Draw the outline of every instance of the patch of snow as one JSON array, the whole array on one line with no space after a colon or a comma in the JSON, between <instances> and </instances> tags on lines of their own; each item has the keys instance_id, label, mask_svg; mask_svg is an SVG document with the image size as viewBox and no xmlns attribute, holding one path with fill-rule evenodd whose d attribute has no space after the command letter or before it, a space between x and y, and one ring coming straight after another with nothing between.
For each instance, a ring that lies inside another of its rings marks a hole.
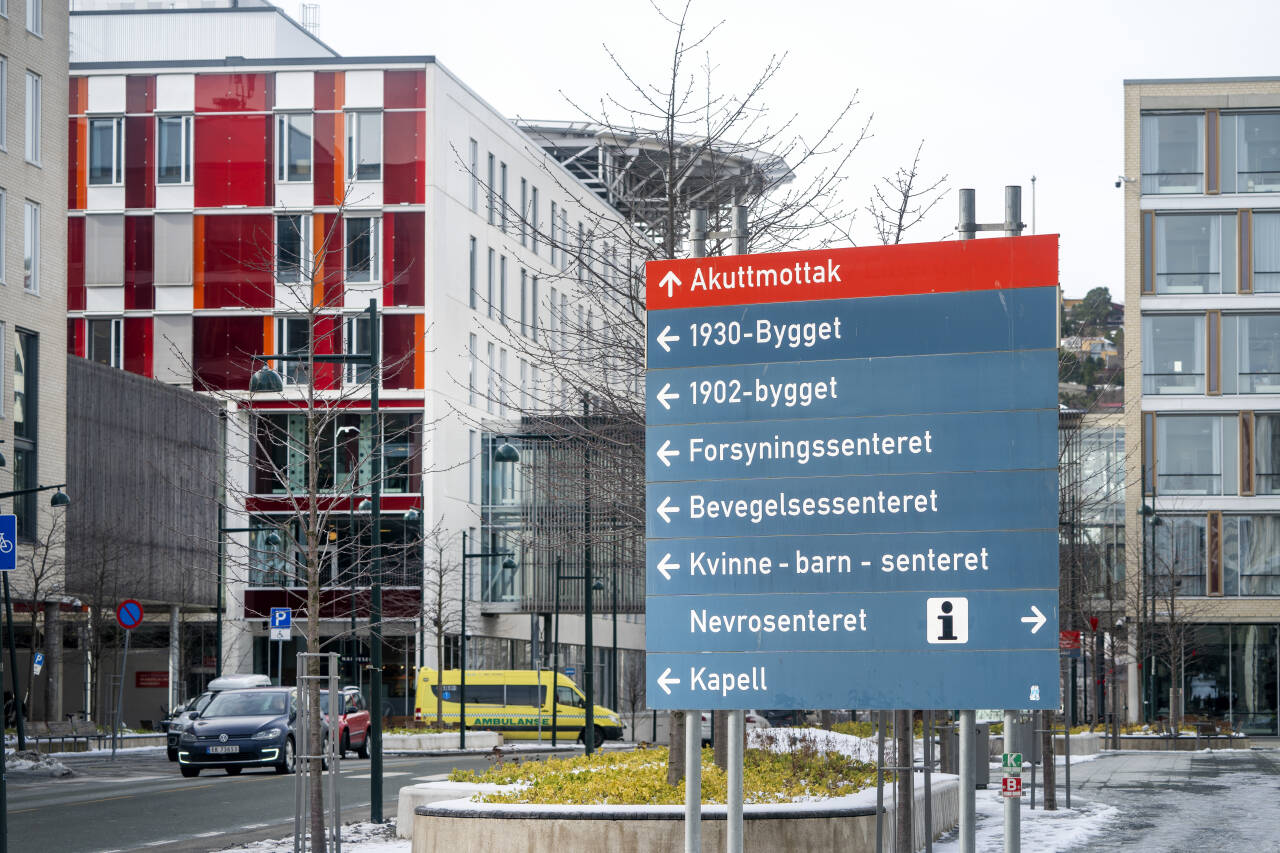
<instances>
[{"instance_id":1,"label":"patch of snow","mask_svg":"<svg viewBox=\"0 0 1280 853\"><path fill-rule=\"evenodd\" d=\"M1041 808L1030 810L1025 801L1020 812L1021 850L1025 853L1056 853L1084 845L1089 839L1101 834L1120 817L1120 809L1102 803L1082 801L1078 795L1073 798L1073 808L1046 811ZM975 830L975 850L979 853L998 853L1004 850L1004 799L996 787L975 791L976 819ZM935 853L960 853L958 831L953 831L932 845Z\"/></svg>"},{"instance_id":2,"label":"patch of snow","mask_svg":"<svg viewBox=\"0 0 1280 853\"><path fill-rule=\"evenodd\" d=\"M874 764L878 753L877 740L814 728L777 727L768 729L752 729L748 731L748 747L767 749L776 753L790 752L807 745L822 753L836 752L853 759ZM892 766L895 762L892 739L886 739L885 760L887 765Z\"/></svg>"},{"instance_id":3,"label":"patch of snow","mask_svg":"<svg viewBox=\"0 0 1280 853\"><path fill-rule=\"evenodd\" d=\"M394 822L378 824L365 822L346 824L341 829L342 847L344 853L409 853L412 846L411 840L396 838ZM290 836L286 838L257 841L234 847L224 848L225 851L252 851L252 853L294 853L293 840Z\"/></svg>"},{"instance_id":4,"label":"patch of snow","mask_svg":"<svg viewBox=\"0 0 1280 853\"><path fill-rule=\"evenodd\" d=\"M32 775L58 778L72 775L72 770L50 755L42 754L32 751L23 751L19 752L6 750L5 757L5 768L7 773L26 773Z\"/></svg>"}]
</instances>

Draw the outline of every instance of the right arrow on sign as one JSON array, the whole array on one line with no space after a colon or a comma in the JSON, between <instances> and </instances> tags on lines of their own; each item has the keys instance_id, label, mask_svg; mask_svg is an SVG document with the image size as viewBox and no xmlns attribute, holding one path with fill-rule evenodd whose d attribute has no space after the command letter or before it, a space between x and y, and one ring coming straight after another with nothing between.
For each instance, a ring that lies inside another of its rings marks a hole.
<instances>
[{"instance_id":1,"label":"right arrow on sign","mask_svg":"<svg viewBox=\"0 0 1280 853\"><path fill-rule=\"evenodd\" d=\"M668 666L658 678L657 682L659 686L666 694L670 695L671 691L669 685L676 685L680 684L680 679L676 678L670 678L671 669Z\"/></svg>"},{"instance_id":2,"label":"right arrow on sign","mask_svg":"<svg viewBox=\"0 0 1280 853\"><path fill-rule=\"evenodd\" d=\"M665 580L670 580L670 573L673 571L679 571L680 567L679 564L670 562L671 555L667 552L662 558L656 567L662 574Z\"/></svg>"},{"instance_id":3,"label":"right arrow on sign","mask_svg":"<svg viewBox=\"0 0 1280 853\"><path fill-rule=\"evenodd\" d=\"M1031 610L1033 615L1021 617L1022 623L1033 623L1031 633L1034 634L1046 623L1047 617L1041 612L1037 606L1032 605Z\"/></svg>"},{"instance_id":4,"label":"right arrow on sign","mask_svg":"<svg viewBox=\"0 0 1280 853\"><path fill-rule=\"evenodd\" d=\"M670 467L670 463L669 458L673 456L680 456L679 450L671 449L671 440L665 440L661 448L656 453L660 460L665 466Z\"/></svg>"}]
</instances>

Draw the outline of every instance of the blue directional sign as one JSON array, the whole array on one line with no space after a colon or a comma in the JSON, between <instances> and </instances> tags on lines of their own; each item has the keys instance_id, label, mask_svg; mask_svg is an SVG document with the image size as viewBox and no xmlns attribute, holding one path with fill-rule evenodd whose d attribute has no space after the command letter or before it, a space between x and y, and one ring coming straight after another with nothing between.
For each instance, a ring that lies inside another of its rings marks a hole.
<instances>
[{"instance_id":1,"label":"blue directional sign","mask_svg":"<svg viewBox=\"0 0 1280 853\"><path fill-rule=\"evenodd\" d=\"M647 487L647 704L653 708L1053 708L1058 706L1057 331L1056 236L968 243L659 262L648 266Z\"/></svg>"},{"instance_id":2,"label":"blue directional sign","mask_svg":"<svg viewBox=\"0 0 1280 853\"><path fill-rule=\"evenodd\" d=\"M286 607L271 607L269 616L271 629L287 629L291 628L291 609Z\"/></svg>"},{"instance_id":3,"label":"blue directional sign","mask_svg":"<svg viewBox=\"0 0 1280 853\"><path fill-rule=\"evenodd\" d=\"M0 516L0 571L12 571L16 569L17 550L16 545L17 537L16 533L17 525L16 515L9 514Z\"/></svg>"}]
</instances>

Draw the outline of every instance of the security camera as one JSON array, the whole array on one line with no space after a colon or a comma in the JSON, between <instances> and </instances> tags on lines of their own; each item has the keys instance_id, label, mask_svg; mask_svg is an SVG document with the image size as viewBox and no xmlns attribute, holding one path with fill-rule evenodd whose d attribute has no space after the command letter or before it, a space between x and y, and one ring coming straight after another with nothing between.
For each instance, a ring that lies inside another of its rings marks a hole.
<instances>
[{"instance_id":1,"label":"security camera","mask_svg":"<svg viewBox=\"0 0 1280 853\"><path fill-rule=\"evenodd\" d=\"M1133 182L1134 179L1123 175L1119 175L1116 180L1114 184L1115 188L1121 188L1124 184Z\"/></svg>"},{"instance_id":2,"label":"security camera","mask_svg":"<svg viewBox=\"0 0 1280 853\"><path fill-rule=\"evenodd\" d=\"M1121 188L1123 183L1124 182L1120 179L1116 179L1114 186L1117 188Z\"/></svg>"}]
</instances>

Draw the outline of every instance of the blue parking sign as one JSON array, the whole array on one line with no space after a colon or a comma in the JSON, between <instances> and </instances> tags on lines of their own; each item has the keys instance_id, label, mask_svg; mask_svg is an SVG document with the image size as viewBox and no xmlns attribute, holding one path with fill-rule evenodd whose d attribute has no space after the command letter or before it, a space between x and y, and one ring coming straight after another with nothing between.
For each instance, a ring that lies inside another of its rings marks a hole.
<instances>
[{"instance_id":1,"label":"blue parking sign","mask_svg":"<svg viewBox=\"0 0 1280 853\"><path fill-rule=\"evenodd\" d=\"M12 571L16 569L16 515L15 514L0 515L0 571Z\"/></svg>"},{"instance_id":2,"label":"blue parking sign","mask_svg":"<svg viewBox=\"0 0 1280 853\"><path fill-rule=\"evenodd\" d=\"M272 629L291 628L291 609L284 607L273 607L270 611L270 626Z\"/></svg>"}]
</instances>

